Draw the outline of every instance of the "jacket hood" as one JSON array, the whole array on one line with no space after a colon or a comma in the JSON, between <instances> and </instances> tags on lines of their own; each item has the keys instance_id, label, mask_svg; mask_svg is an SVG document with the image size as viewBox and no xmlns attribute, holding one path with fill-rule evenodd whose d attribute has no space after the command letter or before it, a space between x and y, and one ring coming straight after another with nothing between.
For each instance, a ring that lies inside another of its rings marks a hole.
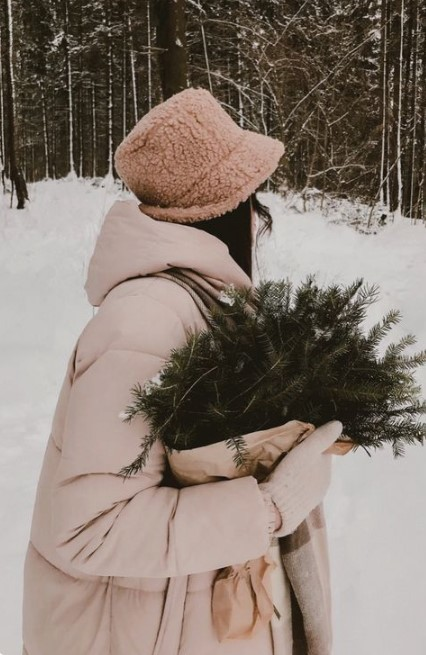
<instances>
[{"instance_id":1,"label":"jacket hood","mask_svg":"<svg viewBox=\"0 0 426 655\"><path fill-rule=\"evenodd\" d=\"M165 270L172 267L190 268L204 276L237 286L249 287L252 283L249 277L230 255L228 247L218 238L206 232L187 225L156 220L142 212L137 202L130 200L119 200L114 202L105 217L92 254L84 287L90 304L97 308L111 289L121 282L134 277L147 275Z\"/></svg>"}]
</instances>

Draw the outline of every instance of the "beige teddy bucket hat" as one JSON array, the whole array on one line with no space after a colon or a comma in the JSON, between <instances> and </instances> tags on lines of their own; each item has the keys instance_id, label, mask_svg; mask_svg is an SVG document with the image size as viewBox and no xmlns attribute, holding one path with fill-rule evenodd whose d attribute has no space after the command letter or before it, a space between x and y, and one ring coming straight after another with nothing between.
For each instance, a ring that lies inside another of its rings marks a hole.
<instances>
[{"instance_id":1,"label":"beige teddy bucket hat","mask_svg":"<svg viewBox=\"0 0 426 655\"><path fill-rule=\"evenodd\" d=\"M115 166L119 176L140 201L139 207L146 214L156 219L181 223L190 223L219 216L236 208L239 203L245 201L275 170L284 151L284 143L274 138L240 128L208 90L200 88L188 88L172 96L152 109L142 117L116 149L114 157Z\"/></svg>"}]
</instances>

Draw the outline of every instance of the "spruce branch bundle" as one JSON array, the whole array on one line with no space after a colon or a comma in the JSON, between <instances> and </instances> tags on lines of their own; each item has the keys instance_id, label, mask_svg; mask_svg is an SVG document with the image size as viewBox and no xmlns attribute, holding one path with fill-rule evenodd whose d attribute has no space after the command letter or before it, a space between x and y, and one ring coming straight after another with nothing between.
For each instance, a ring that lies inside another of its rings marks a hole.
<instances>
[{"instance_id":1,"label":"spruce branch bundle","mask_svg":"<svg viewBox=\"0 0 426 655\"><path fill-rule=\"evenodd\" d=\"M405 444L423 443L426 433L426 424L420 421L426 411L426 402L420 400L420 387L415 383L414 370L426 362L426 350L410 355L405 354L405 349L417 342L412 333L387 346L383 355L379 356L379 347L384 337L401 318L399 311L391 310L367 332L362 328L368 307L378 299L378 287L363 284L362 278L347 286L337 285L319 289L312 274L295 290L290 281L267 281L249 289L228 288L221 309L211 311L211 327L195 334L189 332L186 344L172 351L169 360L157 376L142 387L138 383L131 389L134 401L123 413L126 422L141 414L149 420L150 432L143 440L140 455L128 466L121 469L120 474L129 475L143 469L153 443L159 438L168 450L184 450L224 441L234 450L234 460L238 466L243 465L245 455L244 434L273 427L294 419L320 425L336 418L343 423L345 435L368 452L390 443L395 457L403 455Z\"/></svg>"}]
</instances>

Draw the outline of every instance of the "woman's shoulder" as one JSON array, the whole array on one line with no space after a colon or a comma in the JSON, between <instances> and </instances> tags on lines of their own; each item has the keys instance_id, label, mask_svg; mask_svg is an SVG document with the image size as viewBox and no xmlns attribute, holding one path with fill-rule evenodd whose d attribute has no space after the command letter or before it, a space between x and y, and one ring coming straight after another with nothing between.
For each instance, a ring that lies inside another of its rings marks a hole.
<instances>
[{"instance_id":1,"label":"woman's shoulder","mask_svg":"<svg viewBox=\"0 0 426 655\"><path fill-rule=\"evenodd\" d=\"M86 367L108 350L132 350L166 358L172 349L180 346L187 340L188 332L203 328L203 320L199 311L190 295L178 285L168 280L149 276L130 279L123 282L112 289L101 304L97 312L84 328L78 342L76 362Z\"/></svg>"}]
</instances>

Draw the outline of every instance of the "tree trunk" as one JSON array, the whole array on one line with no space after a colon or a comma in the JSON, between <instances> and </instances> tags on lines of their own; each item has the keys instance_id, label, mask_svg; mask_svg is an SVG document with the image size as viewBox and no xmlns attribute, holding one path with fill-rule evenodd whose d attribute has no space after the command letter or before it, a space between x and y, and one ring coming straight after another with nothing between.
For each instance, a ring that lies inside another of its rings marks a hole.
<instances>
[{"instance_id":1,"label":"tree trunk","mask_svg":"<svg viewBox=\"0 0 426 655\"><path fill-rule=\"evenodd\" d=\"M92 79L91 88L91 106L92 128L92 135L91 133L92 141L92 177L96 178L97 172L97 168L96 164L97 156L97 134L96 111L96 100L95 87L95 83Z\"/></svg>"},{"instance_id":2,"label":"tree trunk","mask_svg":"<svg viewBox=\"0 0 426 655\"><path fill-rule=\"evenodd\" d=\"M13 65L13 29L12 0L3 0L4 15L6 19L6 26L4 38L5 83L6 101L6 110L8 127L7 132L7 154L9 161L9 174L12 185L11 206L13 199L13 190L16 189L17 201L17 208L22 210L25 206L25 200L28 200L28 194L25 179L17 159L16 150L15 100L14 76Z\"/></svg>"},{"instance_id":3,"label":"tree trunk","mask_svg":"<svg viewBox=\"0 0 426 655\"><path fill-rule=\"evenodd\" d=\"M388 183L387 179L388 173L388 153L387 149L388 143L388 110L389 100L388 96L389 90L388 59L388 9L388 0L382 0L381 11L381 104L382 126L380 177L380 204L389 206L388 187Z\"/></svg>"},{"instance_id":4,"label":"tree trunk","mask_svg":"<svg viewBox=\"0 0 426 655\"><path fill-rule=\"evenodd\" d=\"M0 171L3 189L5 192L5 164L6 160L5 153L5 128L4 123L5 119L4 104L4 93L3 74L1 62L0 63ZM0 27L0 56L1 58L2 46L2 36L1 25Z\"/></svg>"},{"instance_id":5,"label":"tree trunk","mask_svg":"<svg viewBox=\"0 0 426 655\"><path fill-rule=\"evenodd\" d=\"M164 100L187 87L187 52L185 30L185 0L157 0L157 47L161 49L158 56L162 90Z\"/></svg>"},{"instance_id":6,"label":"tree trunk","mask_svg":"<svg viewBox=\"0 0 426 655\"><path fill-rule=\"evenodd\" d=\"M74 114L72 81L72 72L71 57L69 41L69 7L68 0L65 0L64 34L63 45L64 43L64 55L66 71L67 83L68 107L68 141L69 163L69 172L72 176L76 175L75 171L74 154Z\"/></svg>"},{"instance_id":7,"label":"tree trunk","mask_svg":"<svg viewBox=\"0 0 426 655\"><path fill-rule=\"evenodd\" d=\"M78 164L79 176L84 178L84 151L85 141L83 137L85 121L84 118L84 87L82 81L84 76L82 52L83 48L82 38L83 32L83 18L82 3L81 0L78 4L79 20L78 69L77 105L78 109L78 143L79 149Z\"/></svg>"},{"instance_id":8,"label":"tree trunk","mask_svg":"<svg viewBox=\"0 0 426 655\"><path fill-rule=\"evenodd\" d=\"M39 80L38 84L40 91L42 110L43 134L44 164L45 174L45 178L48 179L50 170L49 153L50 149L49 142L49 136L47 116L46 99L44 85L44 80Z\"/></svg>"},{"instance_id":9,"label":"tree trunk","mask_svg":"<svg viewBox=\"0 0 426 655\"><path fill-rule=\"evenodd\" d=\"M419 183L418 202L421 207L420 212L424 222L426 223L426 7L424 3L421 12L420 27L419 31L423 34L423 47L421 55L421 84L422 88L420 106L421 116L420 120L419 139L419 160L418 164L419 172Z\"/></svg>"},{"instance_id":10,"label":"tree trunk","mask_svg":"<svg viewBox=\"0 0 426 655\"><path fill-rule=\"evenodd\" d=\"M123 30L122 62L122 138L124 139L127 133L127 35L126 30ZM127 20L126 23L127 26Z\"/></svg>"},{"instance_id":11,"label":"tree trunk","mask_svg":"<svg viewBox=\"0 0 426 655\"><path fill-rule=\"evenodd\" d=\"M151 21L151 4L150 0L147 0L147 47L148 51L147 56L147 64L148 86L148 109L150 110L152 107L152 49Z\"/></svg>"},{"instance_id":12,"label":"tree trunk","mask_svg":"<svg viewBox=\"0 0 426 655\"><path fill-rule=\"evenodd\" d=\"M397 103L398 101L397 116L397 175L398 195L397 193L398 210L402 212L403 211L402 202L403 189L402 174L402 103L403 81L404 53L403 47L404 43L404 26L405 0L400 0L400 34L399 55Z\"/></svg>"},{"instance_id":13,"label":"tree trunk","mask_svg":"<svg viewBox=\"0 0 426 655\"><path fill-rule=\"evenodd\" d=\"M107 174L109 177L113 175L113 114L112 116L113 108L113 72L112 67L113 63L112 58L112 44L111 21L111 0L109 0L107 6L107 52L108 74L107 86L108 92L108 109L107 107L108 117L107 135L108 143L108 152L107 156L108 160L108 172Z\"/></svg>"},{"instance_id":14,"label":"tree trunk","mask_svg":"<svg viewBox=\"0 0 426 655\"><path fill-rule=\"evenodd\" d=\"M409 64L411 67L411 90L409 108L411 129L410 130L411 146L407 163L407 208L408 214L412 219L416 216L418 207L415 198L417 190L417 174L416 157L417 135L417 105L418 83L418 70L417 72L418 58L418 0L411 0L411 16L412 46L412 52Z\"/></svg>"},{"instance_id":15,"label":"tree trunk","mask_svg":"<svg viewBox=\"0 0 426 655\"><path fill-rule=\"evenodd\" d=\"M392 91L391 96L391 109L390 116L391 120L389 146L389 170L390 202L390 211L393 212L401 209L400 167L401 145L400 141L401 129L400 101L401 93L401 42L403 38L402 29L402 10L403 0L397 0L398 8L397 12L393 6L391 21L392 25L391 34L391 46L389 54L392 66L391 87Z\"/></svg>"},{"instance_id":16,"label":"tree trunk","mask_svg":"<svg viewBox=\"0 0 426 655\"><path fill-rule=\"evenodd\" d=\"M134 43L131 20L129 11L127 24L129 35L130 57L131 80L132 84L133 104L133 118L135 125L138 120L138 97L137 93L136 72L136 65L135 61L136 57L134 47Z\"/></svg>"},{"instance_id":17,"label":"tree trunk","mask_svg":"<svg viewBox=\"0 0 426 655\"><path fill-rule=\"evenodd\" d=\"M240 16L239 17L240 11L239 0L238 1L237 8L237 12L235 18L236 26L237 34L236 32L237 50L237 82L238 104L238 108L239 126L243 128L244 126L244 105L242 92L243 76L243 72L241 51Z\"/></svg>"}]
</instances>

